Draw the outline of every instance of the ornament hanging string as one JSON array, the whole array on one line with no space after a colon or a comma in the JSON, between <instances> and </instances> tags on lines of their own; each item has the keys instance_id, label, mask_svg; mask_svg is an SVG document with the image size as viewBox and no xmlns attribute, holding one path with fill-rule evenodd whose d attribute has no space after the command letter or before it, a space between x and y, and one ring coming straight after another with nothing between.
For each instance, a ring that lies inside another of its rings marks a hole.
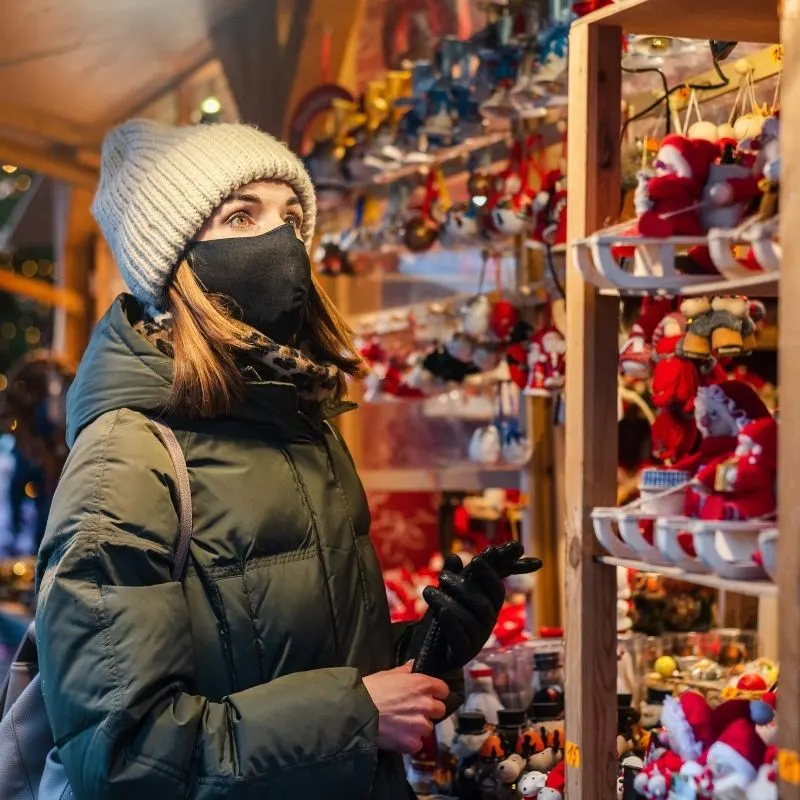
<instances>
[{"instance_id":1,"label":"ornament hanging string","mask_svg":"<svg viewBox=\"0 0 800 800\"><path fill-rule=\"evenodd\" d=\"M719 83L715 84L701 85L680 83L672 87L668 87L667 77L663 71L655 67L639 68L622 67L622 71L629 74L655 73L661 78L664 94L648 106L628 118L622 126L621 141L624 141L624 136L629 125L648 116L663 104L667 104L668 99L675 93L683 89L695 89L699 91L720 90L730 85L730 79L725 75L716 59L712 59L713 66L719 79ZM666 134L671 133L671 119L667 105Z\"/></svg>"},{"instance_id":2,"label":"ornament hanging string","mask_svg":"<svg viewBox=\"0 0 800 800\"><path fill-rule=\"evenodd\" d=\"M688 135L690 129L692 124L692 113L694 112L696 118L696 122L702 122L703 120L696 89L691 89L686 109L684 121L681 132L684 137Z\"/></svg>"},{"instance_id":3,"label":"ornament hanging string","mask_svg":"<svg viewBox=\"0 0 800 800\"><path fill-rule=\"evenodd\" d=\"M774 91L771 109L771 113L774 114L779 110L780 106L780 96L781 86L782 70L780 70L777 75L775 89Z\"/></svg>"}]
</instances>

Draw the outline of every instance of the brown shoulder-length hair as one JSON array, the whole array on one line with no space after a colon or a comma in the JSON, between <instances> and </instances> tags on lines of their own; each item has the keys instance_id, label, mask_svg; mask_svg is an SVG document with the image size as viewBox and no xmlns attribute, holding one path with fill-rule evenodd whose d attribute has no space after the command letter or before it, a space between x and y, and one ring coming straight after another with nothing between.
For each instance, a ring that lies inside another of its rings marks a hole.
<instances>
[{"instance_id":1,"label":"brown shoulder-length hair","mask_svg":"<svg viewBox=\"0 0 800 800\"><path fill-rule=\"evenodd\" d=\"M234 308L221 296L206 293L201 287L188 263L181 261L167 290L167 308L172 318L172 342L174 353L173 377L167 410L191 416L210 417L227 414L235 402L242 398L246 383L238 364L238 357L254 349L250 339L253 329L236 318ZM363 377L366 371L365 364L354 342L351 330L326 293L313 273L305 323L298 337L314 361L336 365L339 370L339 383L335 399L340 399L346 394L346 377Z\"/></svg>"}]
</instances>

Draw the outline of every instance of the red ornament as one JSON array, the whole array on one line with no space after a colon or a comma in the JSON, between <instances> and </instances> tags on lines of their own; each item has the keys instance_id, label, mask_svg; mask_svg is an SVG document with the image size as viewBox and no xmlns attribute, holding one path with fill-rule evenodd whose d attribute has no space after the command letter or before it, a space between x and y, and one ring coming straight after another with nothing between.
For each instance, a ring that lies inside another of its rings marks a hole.
<instances>
[{"instance_id":1,"label":"red ornament","mask_svg":"<svg viewBox=\"0 0 800 800\"><path fill-rule=\"evenodd\" d=\"M757 674L750 673L741 676L737 683L737 688L742 691L755 692L766 691L768 688L766 682L762 676Z\"/></svg>"},{"instance_id":2,"label":"red ornament","mask_svg":"<svg viewBox=\"0 0 800 800\"><path fill-rule=\"evenodd\" d=\"M520 320L521 316L519 309L507 300L499 300L492 307L490 318L490 328L493 334L499 339L504 340L508 338Z\"/></svg>"}]
</instances>

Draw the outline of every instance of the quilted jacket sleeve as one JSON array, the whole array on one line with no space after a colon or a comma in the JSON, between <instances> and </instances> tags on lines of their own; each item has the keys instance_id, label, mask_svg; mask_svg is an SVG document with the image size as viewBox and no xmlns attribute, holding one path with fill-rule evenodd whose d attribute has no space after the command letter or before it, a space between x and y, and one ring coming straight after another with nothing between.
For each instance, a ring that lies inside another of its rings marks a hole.
<instances>
[{"instance_id":1,"label":"quilted jacket sleeve","mask_svg":"<svg viewBox=\"0 0 800 800\"><path fill-rule=\"evenodd\" d=\"M103 416L81 435L69 459L55 499L38 567L39 597L37 624L44 695L54 735L76 800L255 798L262 800L321 797L352 800L368 797L377 758L377 712L356 670L345 668L319 670L287 676L214 702L193 693L193 660L187 607L180 584L169 581L172 556L178 535L173 471L166 448L140 416L124 411Z\"/></svg>"}]
</instances>

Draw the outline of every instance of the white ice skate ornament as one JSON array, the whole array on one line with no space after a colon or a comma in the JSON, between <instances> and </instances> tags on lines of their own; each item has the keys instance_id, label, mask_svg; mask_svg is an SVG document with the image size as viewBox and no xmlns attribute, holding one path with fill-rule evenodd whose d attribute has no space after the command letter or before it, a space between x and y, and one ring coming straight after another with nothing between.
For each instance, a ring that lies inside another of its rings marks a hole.
<instances>
[{"instance_id":1,"label":"white ice skate ornament","mask_svg":"<svg viewBox=\"0 0 800 800\"><path fill-rule=\"evenodd\" d=\"M501 434L499 428L494 425L490 425L476 429L470 441L468 452L469 458L472 462L480 464L494 464L499 461L502 453L502 447Z\"/></svg>"},{"instance_id":2,"label":"white ice skate ornament","mask_svg":"<svg viewBox=\"0 0 800 800\"><path fill-rule=\"evenodd\" d=\"M488 335L490 328L491 304L487 296L480 295L469 302L462 310L462 326L464 333L479 341L483 340Z\"/></svg>"},{"instance_id":3,"label":"white ice skate ornament","mask_svg":"<svg viewBox=\"0 0 800 800\"><path fill-rule=\"evenodd\" d=\"M517 785L517 791L522 798L537 797L545 786L547 775L543 772L538 772L534 771L528 773L521 778Z\"/></svg>"}]
</instances>

